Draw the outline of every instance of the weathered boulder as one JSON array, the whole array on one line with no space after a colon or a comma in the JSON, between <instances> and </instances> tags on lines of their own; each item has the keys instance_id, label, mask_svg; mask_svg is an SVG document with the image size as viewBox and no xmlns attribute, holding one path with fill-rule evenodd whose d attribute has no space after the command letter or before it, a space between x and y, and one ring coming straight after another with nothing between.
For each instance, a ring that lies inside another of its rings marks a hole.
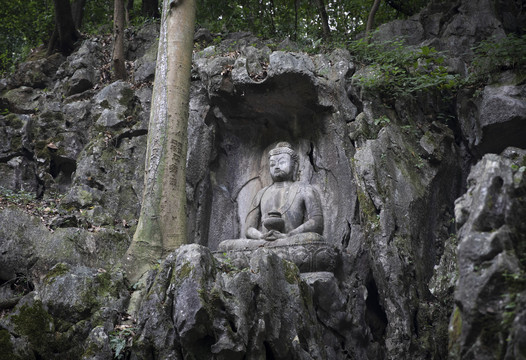
<instances>
[{"instance_id":1,"label":"weathered boulder","mask_svg":"<svg viewBox=\"0 0 526 360\"><path fill-rule=\"evenodd\" d=\"M135 61L135 66L133 76L133 80L137 83L148 81L153 81L155 74L156 61L158 46L158 41L154 41L147 50L146 53Z\"/></svg>"},{"instance_id":2,"label":"weathered boulder","mask_svg":"<svg viewBox=\"0 0 526 360\"><path fill-rule=\"evenodd\" d=\"M110 360L114 358L110 345L110 338L107 333L103 326L98 326L92 329L85 343L85 349L82 355L81 360Z\"/></svg>"},{"instance_id":3,"label":"weathered boulder","mask_svg":"<svg viewBox=\"0 0 526 360\"><path fill-rule=\"evenodd\" d=\"M99 43L91 40L85 40L78 50L68 57L64 70L65 74L68 78L63 86L65 89L65 95L69 96L81 93L92 88L100 76L99 68L100 68L102 57L102 50Z\"/></svg>"},{"instance_id":4,"label":"weathered boulder","mask_svg":"<svg viewBox=\"0 0 526 360\"><path fill-rule=\"evenodd\" d=\"M114 326L127 303L129 295L123 281L122 274L114 273L83 267L72 267L60 262L50 270L36 289L22 298L12 312L0 319L0 331L2 335L2 355L20 356L25 359L59 359L63 358L74 359L86 358L97 359L111 358L107 334Z\"/></svg>"},{"instance_id":5,"label":"weathered boulder","mask_svg":"<svg viewBox=\"0 0 526 360\"><path fill-rule=\"evenodd\" d=\"M21 86L21 87L9 90L4 93L0 96L0 101L4 103L7 110L12 113L19 114L30 114L34 113L38 111L41 99L42 92L41 90L37 90L27 86Z\"/></svg>"},{"instance_id":6,"label":"weathered boulder","mask_svg":"<svg viewBox=\"0 0 526 360\"><path fill-rule=\"evenodd\" d=\"M376 101L364 102L364 113L357 116L353 137L358 146L352 162L358 195L359 216L353 220L351 236L349 246L353 253L360 254L365 250L370 258L369 270L361 266L355 270L365 278L370 297L369 309L374 316L366 320L375 340L385 339L375 356L393 358L406 356L412 347L420 348L414 356L432 348L445 357L444 349L447 342L447 309L437 316L434 311L440 312L439 302L447 299L438 300L431 295L428 283L434 273L440 269L439 262L443 255L444 246L452 230L448 226L453 213L452 204L460 189L461 171L457 148L452 131L438 121L430 124L424 121L413 123L407 119L405 111L387 112L377 105ZM411 108L411 119L425 119L424 109L414 105ZM418 327L419 338L411 336ZM430 321L434 321L433 328L425 326Z\"/></svg>"},{"instance_id":7,"label":"weathered boulder","mask_svg":"<svg viewBox=\"0 0 526 360\"><path fill-rule=\"evenodd\" d=\"M468 142L471 150L479 157L487 153L499 153L509 146L523 146L526 135L526 129L523 125L526 121L526 85L491 85L484 88L482 95L477 98L472 98L472 92L462 92L459 97L459 101L457 105L462 134Z\"/></svg>"},{"instance_id":8,"label":"weathered boulder","mask_svg":"<svg viewBox=\"0 0 526 360\"><path fill-rule=\"evenodd\" d=\"M126 54L125 58L131 61L139 59L151 50L152 45L158 41L160 23L154 22L140 27L127 29L126 34L125 48Z\"/></svg>"},{"instance_id":9,"label":"weathered boulder","mask_svg":"<svg viewBox=\"0 0 526 360\"><path fill-rule=\"evenodd\" d=\"M526 243L526 228L524 220L526 213L526 151L509 147L502 155L489 154L484 156L473 168L468 178L469 190L456 201L455 212L457 222L460 227L459 232L458 258L459 278L455 294L455 306L450 325L450 357L454 359L492 359L496 358L515 359L525 358L526 352L524 337L526 328L524 324L526 289L525 275Z\"/></svg>"},{"instance_id":10,"label":"weathered boulder","mask_svg":"<svg viewBox=\"0 0 526 360\"><path fill-rule=\"evenodd\" d=\"M349 319L346 313L346 298L340 291L333 275L329 273L313 273L307 282L303 280L296 266L280 258L271 251L264 249L257 250L250 261L249 268L240 271L227 262L217 263L208 249L198 245L185 245L167 257L147 289L147 293L138 312L138 325L142 332L131 352L138 358L145 358L152 350L161 358L172 358L180 354L184 357L197 357L201 359L213 359L271 358L280 359L342 358L343 352L337 333ZM319 306L319 312L334 311L331 315L324 316L328 329L316 319L316 310Z\"/></svg>"},{"instance_id":11,"label":"weathered boulder","mask_svg":"<svg viewBox=\"0 0 526 360\"><path fill-rule=\"evenodd\" d=\"M132 224L138 217L142 192L144 159L146 149L147 111L128 83L121 81L117 81L107 86L98 93L94 100L94 105L89 109L91 118L97 120L89 130L93 136L78 156L80 160L77 164L71 186L61 205L66 208L70 207L86 209L85 218L91 223L97 225L113 225L123 220Z\"/></svg>"},{"instance_id":12,"label":"weathered boulder","mask_svg":"<svg viewBox=\"0 0 526 360\"><path fill-rule=\"evenodd\" d=\"M20 64L14 74L9 78L9 82L8 84L9 88L16 88L24 86L43 89L47 87L53 87L53 77L59 66L64 62L65 58L61 53L56 53L37 60L31 60ZM40 53L44 52L46 50L38 49Z\"/></svg>"},{"instance_id":13,"label":"weathered boulder","mask_svg":"<svg viewBox=\"0 0 526 360\"><path fill-rule=\"evenodd\" d=\"M2 255L2 265L0 269L0 281L4 282L13 279L20 273L36 280L46 274L48 270L58 262L65 262L72 265L82 265L94 267L107 268L116 264L119 258L119 254L123 255L129 244L128 237L124 233L110 229L100 229L96 232L91 232L83 229L70 227L57 230L53 232L44 226L39 219L16 208L8 208L0 210L0 251Z\"/></svg>"},{"instance_id":14,"label":"weathered boulder","mask_svg":"<svg viewBox=\"0 0 526 360\"><path fill-rule=\"evenodd\" d=\"M448 1L432 1L419 13L405 20L397 20L381 25L373 36L374 41L390 41L396 38L403 38L407 45L430 46L448 53L445 62L451 71L465 75L470 61L473 55L473 47L482 40L492 38L501 38L510 32L520 33L519 25L526 20L521 2L490 1L486 0L466 1L446 0Z\"/></svg>"}]
</instances>

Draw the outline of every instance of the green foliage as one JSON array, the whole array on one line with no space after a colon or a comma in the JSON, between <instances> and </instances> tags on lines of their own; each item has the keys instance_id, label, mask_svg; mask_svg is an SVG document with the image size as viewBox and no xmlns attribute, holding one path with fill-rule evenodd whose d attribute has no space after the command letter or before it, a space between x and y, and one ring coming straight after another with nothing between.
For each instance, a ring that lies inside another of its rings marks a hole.
<instances>
[{"instance_id":1,"label":"green foliage","mask_svg":"<svg viewBox=\"0 0 526 360\"><path fill-rule=\"evenodd\" d=\"M383 115L385 116L381 116L381 117L374 120L374 124L378 126L378 125L382 127L386 126L386 125L390 124L390 120L387 116Z\"/></svg>"},{"instance_id":2,"label":"green foliage","mask_svg":"<svg viewBox=\"0 0 526 360\"><path fill-rule=\"evenodd\" d=\"M499 72L503 70L515 70L524 71L526 67L526 35L519 36L515 34L510 34L505 37L498 39L493 37L487 40L482 41L473 47L474 57L472 62L471 71L472 80L477 81L488 82L491 78L491 74Z\"/></svg>"},{"instance_id":3,"label":"green foliage","mask_svg":"<svg viewBox=\"0 0 526 360\"><path fill-rule=\"evenodd\" d=\"M19 357L14 354L14 350L13 345L11 342L11 336L8 331L4 329L0 329L0 349L3 349L0 353L0 360L15 360L20 359Z\"/></svg>"},{"instance_id":4,"label":"green foliage","mask_svg":"<svg viewBox=\"0 0 526 360\"><path fill-rule=\"evenodd\" d=\"M225 251L222 255L222 257L220 258L218 266L220 270L227 273L232 272L236 272L243 271L237 267L234 263L232 257L231 259Z\"/></svg>"},{"instance_id":5,"label":"green foliage","mask_svg":"<svg viewBox=\"0 0 526 360\"><path fill-rule=\"evenodd\" d=\"M328 16L331 33L330 42L323 38L322 23L319 10L313 1L274 0L266 2L258 0L240 0L224 2L212 0L198 0L197 5L197 24L217 33L241 31L249 31L262 38L291 38L312 51L322 51L326 46L332 47L342 43L354 35L364 30L372 4L372 0L341 1L333 0L325 0L325 9ZM53 0L0 0L0 68L0 74L13 71L16 65L25 59L33 48L48 41L53 30L54 22ZM91 34L106 34L112 32L113 2L104 0L91 0L86 2L81 32ZM411 15L430 1L422 0L400 1L392 0L382 2L375 18L376 25ZM143 16L141 10L141 0L134 0L129 13L131 25L140 26L156 20Z\"/></svg>"},{"instance_id":6,"label":"green foliage","mask_svg":"<svg viewBox=\"0 0 526 360\"><path fill-rule=\"evenodd\" d=\"M22 190L18 191L14 191L0 186L0 199L4 200L10 203L17 205L26 205L31 202L35 200L36 197L35 194Z\"/></svg>"},{"instance_id":7,"label":"green foliage","mask_svg":"<svg viewBox=\"0 0 526 360\"><path fill-rule=\"evenodd\" d=\"M224 32L249 31L258 36L265 38L283 38L288 37L305 44L312 44L323 37L322 22L316 2L308 1L275 0L266 2L258 0L242 0L223 2L211 0L199 0L197 4L197 21L200 26L207 28L213 32ZM371 0L342 1L332 0L325 0L325 9L328 15L332 41L340 42L364 30L372 4ZM397 18L402 18L408 15L394 9L400 1L381 2L375 17L375 24L381 24ZM407 13L415 12L430 0L411 0L404 3L410 3L410 7L403 5Z\"/></svg>"},{"instance_id":8,"label":"green foliage","mask_svg":"<svg viewBox=\"0 0 526 360\"><path fill-rule=\"evenodd\" d=\"M113 26L113 1L99 0L90 0L86 2L81 31L90 34L100 34L111 33Z\"/></svg>"},{"instance_id":9,"label":"green foliage","mask_svg":"<svg viewBox=\"0 0 526 360\"><path fill-rule=\"evenodd\" d=\"M404 45L404 39L397 39L384 42L370 42L366 39L361 39L349 43L349 50L356 60L364 65L369 65L368 72L355 76L355 80L362 89L369 92L376 92L391 98L414 95L421 91L436 90L456 90L462 83L459 75L448 73L444 64L444 57L432 47L424 46L415 48Z\"/></svg>"},{"instance_id":10,"label":"green foliage","mask_svg":"<svg viewBox=\"0 0 526 360\"><path fill-rule=\"evenodd\" d=\"M503 295L503 299L506 304L504 308L504 311L502 320L501 325L506 329L510 327L516 315L517 304L520 302L521 294L524 290L526 285L526 275L522 269L521 271L512 273L508 272L504 272L503 275L505 283L506 283L508 292Z\"/></svg>"},{"instance_id":11,"label":"green foliage","mask_svg":"<svg viewBox=\"0 0 526 360\"><path fill-rule=\"evenodd\" d=\"M52 0L0 0L0 35L0 74L13 71L16 65L25 59L30 52L30 49L46 41L49 37L53 29L53 4Z\"/></svg>"},{"instance_id":12,"label":"green foliage","mask_svg":"<svg viewBox=\"0 0 526 360\"><path fill-rule=\"evenodd\" d=\"M114 359L123 359L126 353L131 347L133 343L133 338L135 334L136 329L132 327L121 325L122 326L117 326L115 330L110 333L110 346L114 355Z\"/></svg>"}]
</instances>

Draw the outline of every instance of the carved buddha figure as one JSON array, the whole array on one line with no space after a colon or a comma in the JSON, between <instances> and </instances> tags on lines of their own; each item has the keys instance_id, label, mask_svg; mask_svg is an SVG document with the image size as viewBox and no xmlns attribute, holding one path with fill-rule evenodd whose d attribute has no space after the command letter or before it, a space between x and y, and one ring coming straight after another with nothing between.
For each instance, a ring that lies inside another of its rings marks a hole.
<instances>
[{"instance_id":1,"label":"carved buddha figure","mask_svg":"<svg viewBox=\"0 0 526 360\"><path fill-rule=\"evenodd\" d=\"M273 184L260 190L255 197L252 203L252 207L247 216L245 225L247 238L272 241L303 233L317 233L321 235L323 231L323 215L319 196L317 192L312 186L294 181L294 175L298 167L298 156L289 143L280 141L269 153L269 167Z\"/></svg>"}]
</instances>

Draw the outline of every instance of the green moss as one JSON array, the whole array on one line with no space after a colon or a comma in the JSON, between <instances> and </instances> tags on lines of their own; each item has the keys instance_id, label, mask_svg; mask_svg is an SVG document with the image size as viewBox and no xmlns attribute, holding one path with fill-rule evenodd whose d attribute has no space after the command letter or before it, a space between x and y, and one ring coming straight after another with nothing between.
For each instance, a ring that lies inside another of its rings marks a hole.
<instances>
[{"instance_id":1,"label":"green moss","mask_svg":"<svg viewBox=\"0 0 526 360\"><path fill-rule=\"evenodd\" d=\"M14 129L18 129L22 128L24 124L22 120L15 114L9 114L4 118L6 125Z\"/></svg>"},{"instance_id":2,"label":"green moss","mask_svg":"<svg viewBox=\"0 0 526 360\"><path fill-rule=\"evenodd\" d=\"M182 283L185 279L189 277L191 273L194 268L190 263L190 262L187 261L182 264L182 266L175 271L173 272L171 280L172 283L178 285Z\"/></svg>"},{"instance_id":3,"label":"green moss","mask_svg":"<svg viewBox=\"0 0 526 360\"><path fill-rule=\"evenodd\" d=\"M0 360L17 360L20 358L14 354L14 350L13 346L11 342L11 337L8 331L1 328L0 333Z\"/></svg>"},{"instance_id":4,"label":"green moss","mask_svg":"<svg viewBox=\"0 0 526 360\"><path fill-rule=\"evenodd\" d=\"M118 289L116 285L112 281L110 272L104 272L99 274L95 278L96 290L97 296L111 296L118 297Z\"/></svg>"},{"instance_id":5,"label":"green moss","mask_svg":"<svg viewBox=\"0 0 526 360\"><path fill-rule=\"evenodd\" d=\"M100 104L101 107L105 109L109 109L110 107L109 102L107 100L103 100Z\"/></svg>"},{"instance_id":6,"label":"green moss","mask_svg":"<svg viewBox=\"0 0 526 360\"><path fill-rule=\"evenodd\" d=\"M121 90L121 97L119 101L120 104L124 106L128 107L129 105L132 101L135 95L133 90L129 88L125 88Z\"/></svg>"},{"instance_id":7,"label":"green moss","mask_svg":"<svg viewBox=\"0 0 526 360\"><path fill-rule=\"evenodd\" d=\"M58 263L47 273L44 279L45 284L49 284L53 283L56 277L63 275L69 272L70 268L67 264L63 263Z\"/></svg>"},{"instance_id":8,"label":"green moss","mask_svg":"<svg viewBox=\"0 0 526 360\"><path fill-rule=\"evenodd\" d=\"M91 193L85 190L81 189L78 191L78 195L80 203L86 205L90 204L93 202L93 198Z\"/></svg>"},{"instance_id":9,"label":"green moss","mask_svg":"<svg viewBox=\"0 0 526 360\"><path fill-rule=\"evenodd\" d=\"M50 158L50 155L48 150L47 149L47 144L45 140L37 140L35 144L35 150L37 157L42 159L46 159Z\"/></svg>"},{"instance_id":10,"label":"green moss","mask_svg":"<svg viewBox=\"0 0 526 360\"><path fill-rule=\"evenodd\" d=\"M37 349L43 349L47 347L50 340L51 334L50 333L54 327L53 319L43 308L41 302L36 302L32 306L25 304L20 309L19 314L13 315L11 319L15 327L16 332L27 337L30 343Z\"/></svg>"},{"instance_id":11,"label":"green moss","mask_svg":"<svg viewBox=\"0 0 526 360\"><path fill-rule=\"evenodd\" d=\"M22 146L22 138L20 135L16 135L11 138L11 150L13 150L15 151L21 148Z\"/></svg>"},{"instance_id":12,"label":"green moss","mask_svg":"<svg viewBox=\"0 0 526 360\"><path fill-rule=\"evenodd\" d=\"M284 271L284 275L286 280L289 284L296 284L299 278L299 270L296 265L288 261L284 260L282 260L283 267Z\"/></svg>"},{"instance_id":13,"label":"green moss","mask_svg":"<svg viewBox=\"0 0 526 360\"><path fill-rule=\"evenodd\" d=\"M357 194L359 202L360 207L360 211L364 216L366 220L369 227L373 229L377 228L379 224L379 218L378 220L376 209L373 202L367 194L359 188L357 188Z\"/></svg>"},{"instance_id":14,"label":"green moss","mask_svg":"<svg viewBox=\"0 0 526 360\"><path fill-rule=\"evenodd\" d=\"M60 122L62 122L64 118L62 113L60 112L47 111L41 114L40 115L40 119L46 123L51 123L55 121L56 120Z\"/></svg>"},{"instance_id":15,"label":"green moss","mask_svg":"<svg viewBox=\"0 0 526 360\"><path fill-rule=\"evenodd\" d=\"M27 337L30 345L29 351L35 353L37 358L48 359L53 359L57 358L58 354L63 354L63 358L73 358L72 353L81 346L81 342L85 339L87 328L88 323L84 321L73 325L69 322L54 318L44 310L41 301L36 301L31 304L26 304L20 307L18 314L12 316L11 321L14 326L15 332L19 335Z\"/></svg>"},{"instance_id":16,"label":"green moss","mask_svg":"<svg viewBox=\"0 0 526 360\"><path fill-rule=\"evenodd\" d=\"M462 322L461 311L456 305L452 316L451 323L449 329L449 344L448 346L450 355L455 354L459 355L460 347L459 341L460 339L462 328Z\"/></svg>"},{"instance_id":17,"label":"green moss","mask_svg":"<svg viewBox=\"0 0 526 360\"><path fill-rule=\"evenodd\" d=\"M106 272L104 272L99 274L95 277L95 281L96 283L99 287L97 288L102 291L107 293L111 292L112 285L110 273Z\"/></svg>"}]
</instances>

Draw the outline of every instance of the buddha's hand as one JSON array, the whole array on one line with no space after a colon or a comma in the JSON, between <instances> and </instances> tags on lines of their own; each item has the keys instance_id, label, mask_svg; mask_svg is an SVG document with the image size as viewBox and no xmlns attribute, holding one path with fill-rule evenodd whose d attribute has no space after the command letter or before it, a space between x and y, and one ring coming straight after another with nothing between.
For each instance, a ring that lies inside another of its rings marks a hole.
<instances>
[{"instance_id":1,"label":"buddha's hand","mask_svg":"<svg viewBox=\"0 0 526 360\"><path fill-rule=\"evenodd\" d=\"M269 231L269 232L262 234L261 239L269 241L273 241L278 239L287 237L287 235L278 231L274 230Z\"/></svg>"}]
</instances>

